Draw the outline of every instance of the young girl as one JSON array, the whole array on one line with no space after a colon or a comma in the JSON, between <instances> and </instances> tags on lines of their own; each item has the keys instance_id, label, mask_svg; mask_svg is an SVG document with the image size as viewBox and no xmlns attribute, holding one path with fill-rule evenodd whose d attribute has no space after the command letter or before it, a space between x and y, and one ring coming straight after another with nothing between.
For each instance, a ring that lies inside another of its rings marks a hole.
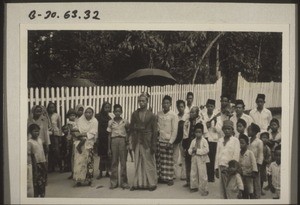
<instances>
[{"instance_id":1,"label":"young girl","mask_svg":"<svg viewBox=\"0 0 300 205\"><path fill-rule=\"evenodd\" d=\"M33 170L33 175L34 197L45 197L46 176L47 172L46 164L46 160L41 139L39 138L38 137L40 133L40 127L36 124L31 124L28 128L28 132L31 136L31 137L28 141L28 153L29 155L30 153Z\"/></svg>"},{"instance_id":2,"label":"young girl","mask_svg":"<svg viewBox=\"0 0 300 205\"><path fill-rule=\"evenodd\" d=\"M226 190L227 199L241 199L242 197L242 193L244 190L244 185L241 176L239 172L240 167L238 162L234 160L230 160L232 161L229 161L227 171L228 179L227 181L225 190Z\"/></svg>"},{"instance_id":3,"label":"young girl","mask_svg":"<svg viewBox=\"0 0 300 205\"><path fill-rule=\"evenodd\" d=\"M252 199L254 198L253 194L254 190L253 183L253 176L255 176L256 175L258 171L255 157L253 153L253 152L248 149L249 139L247 135L241 134L239 137L240 145L241 149L240 158L239 162L242 170L242 177L244 185L243 198L246 199Z\"/></svg>"},{"instance_id":4,"label":"young girl","mask_svg":"<svg viewBox=\"0 0 300 205\"><path fill-rule=\"evenodd\" d=\"M209 146L207 140L203 137L203 126L200 122L195 125L194 131L195 135L195 139L192 140L190 147L188 151L189 154L192 155L191 169L190 180L190 184L191 192L197 192L199 187L201 195L203 196L207 196L209 194L208 189L208 180L207 176L206 163L210 162L208 155L209 151Z\"/></svg>"},{"instance_id":5,"label":"young girl","mask_svg":"<svg viewBox=\"0 0 300 205\"><path fill-rule=\"evenodd\" d=\"M60 157L60 149L59 149L61 133L61 119L60 115L57 114L57 111L56 104L50 101L47 107L47 113L49 117L50 121L50 138L51 144L49 148L49 160L48 158L49 163L48 166L49 172L55 171L55 167L57 166L59 167L61 172L63 171L62 168L62 161Z\"/></svg>"},{"instance_id":6,"label":"young girl","mask_svg":"<svg viewBox=\"0 0 300 205\"><path fill-rule=\"evenodd\" d=\"M110 189L114 189L114 188L118 187L118 181L121 188L126 189L130 188L128 184L127 174L126 159L127 155L128 139L129 125L128 121L121 117L122 113L122 106L117 103L114 107L114 113L115 117L109 121L107 131L109 132L108 147L108 154L112 156L112 163L110 181ZM118 172L119 162L121 166L120 169L120 179L118 178L119 174Z\"/></svg>"}]
</instances>

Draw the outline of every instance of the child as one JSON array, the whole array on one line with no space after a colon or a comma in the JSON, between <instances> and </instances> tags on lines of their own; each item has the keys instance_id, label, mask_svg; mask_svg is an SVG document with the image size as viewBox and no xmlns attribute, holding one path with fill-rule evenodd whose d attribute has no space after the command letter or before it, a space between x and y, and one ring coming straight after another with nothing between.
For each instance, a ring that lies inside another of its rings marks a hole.
<instances>
[{"instance_id":1,"label":"child","mask_svg":"<svg viewBox=\"0 0 300 205\"><path fill-rule=\"evenodd\" d=\"M208 189L208 180L207 176L206 163L210 162L208 155L209 151L209 146L207 140L203 137L203 124L199 123L195 125L194 134L195 132L195 139L193 139L189 148L188 153L192 156L191 167L190 180L190 184L191 192L197 192L199 187L201 195L203 196L207 196L209 194Z\"/></svg>"},{"instance_id":2,"label":"child","mask_svg":"<svg viewBox=\"0 0 300 205\"><path fill-rule=\"evenodd\" d=\"M63 132L61 147L62 153L61 151L63 161L64 169L65 172L70 172L72 169L72 160L73 142L72 136L70 133L69 127L68 125L64 125L62 128L62 134Z\"/></svg>"},{"instance_id":3,"label":"child","mask_svg":"<svg viewBox=\"0 0 300 205\"><path fill-rule=\"evenodd\" d=\"M264 132L260 134L260 138L263 142L263 155L264 157L261 169L261 194L264 195L265 195L262 188L263 188L263 184L266 180L267 182L267 170L271 162L271 151L268 145L269 143L269 134L268 132ZM270 182L269 184L271 184Z\"/></svg>"},{"instance_id":4,"label":"child","mask_svg":"<svg viewBox=\"0 0 300 205\"><path fill-rule=\"evenodd\" d=\"M228 167L226 171L226 172L228 176L228 181L227 181L225 190L226 190L227 199L241 199L242 197L242 192L244 191L244 187L242 179L240 174L238 170L239 170L239 164L237 161L233 160L232 160L228 162Z\"/></svg>"},{"instance_id":5,"label":"child","mask_svg":"<svg viewBox=\"0 0 300 205\"><path fill-rule=\"evenodd\" d=\"M238 137L242 134L245 134L246 136L246 130L247 124L245 120L240 118L239 120L238 118L236 125L237 132L235 136L235 137L240 138Z\"/></svg>"},{"instance_id":6,"label":"child","mask_svg":"<svg viewBox=\"0 0 300 205\"><path fill-rule=\"evenodd\" d=\"M273 199L279 199L280 197L280 176L281 170L280 172L281 166L281 145L280 145L276 147L274 151L274 157L275 161L271 163L269 169L270 169L271 183L272 181L271 186L270 188L272 193L274 194Z\"/></svg>"},{"instance_id":7,"label":"child","mask_svg":"<svg viewBox=\"0 0 300 205\"><path fill-rule=\"evenodd\" d=\"M260 181L261 176L260 176L262 168L263 158L264 160L263 151L263 143L257 136L260 131L260 129L258 125L254 123L250 123L252 124L248 127L248 134L250 138L250 142L249 149L250 150L252 151L256 159L257 166L258 170L258 174L254 176L254 197L258 199L260 198L261 194L261 179Z\"/></svg>"},{"instance_id":8,"label":"child","mask_svg":"<svg viewBox=\"0 0 300 205\"><path fill-rule=\"evenodd\" d=\"M248 149L249 140L248 136L244 135L245 134L240 134L239 138L241 150L240 154L240 158L239 162L242 170L242 177L244 185L243 198L246 199L254 199L253 192L254 191L253 184L253 178L257 173L258 172L256 160L254 155L253 152Z\"/></svg>"},{"instance_id":9,"label":"child","mask_svg":"<svg viewBox=\"0 0 300 205\"><path fill-rule=\"evenodd\" d=\"M31 136L31 139L28 140L28 152L31 156L32 165L33 169L33 179L34 193L34 197L45 197L46 176L47 172L46 164L46 160L43 147L43 144L40 138L38 138L40 131L40 127L36 124L31 124L28 128L28 132Z\"/></svg>"},{"instance_id":10,"label":"child","mask_svg":"<svg viewBox=\"0 0 300 205\"><path fill-rule=\"evenodd\" d=\"M173 144L175 140L177 135L178 123L178 118L175 112L171 111L170 108L172 104L172 99L169 95L165 95L162 101L162 105L163 111L158 112L157 116L158 120L158 129L159 133L157 150L156 155L156 159L158 178L158 183L166 183L170 186L172 186L174 182L173 181L174 173L173 148Z\"/></svg>"},{"instance_id":11,"label":"child","mask_svg":"<svg viewBox=\"0 0 300 205\"><path fill-rule=\"evenodd\" d=\"M74 109L70 109L67 114L68 118L68 125L70 129L70 131L71 133L76 132L80 131L79 130L76 122L76 116L77 118L76 111ZM80 140L77 146L76 147L76 148L81 155L82 152L81 147L85 144L85 140L84 139L80 139Z\"/></svg>"},{"instance_id":12,"label":"child","mask_svg":"<svg viewBox=\"0 0 300 205\"><path fill-rule=\"evenodd\" d=\"M122 112L122 105L116 104L113 108L115 117L109 121L107 131L109 132L108 145L108 154L112 156L112 161L110 181L110 189L114 189L118 187L118 181L121 188L126 189L130 188L128 184L127 173L126 161L127 153L128 139L129 125L128 121L121 118ZM119 176L118 169L119 163L121 164L120 173L121 177L119 181Z\"/></svg>"},{"instance_id":13,"label":"child","mask_svg":"<svg viewBox=\"0 0 300 205\"><path fill-rule=\"evenodd\" d=\"M270 123L269 130L270 138L270 142L271 150L274 151L277 145L278 146L281 142L281 133L279 131L279 127L280 127L278 119L274 118L273 118Z\"/></svg>"}]
</instances>

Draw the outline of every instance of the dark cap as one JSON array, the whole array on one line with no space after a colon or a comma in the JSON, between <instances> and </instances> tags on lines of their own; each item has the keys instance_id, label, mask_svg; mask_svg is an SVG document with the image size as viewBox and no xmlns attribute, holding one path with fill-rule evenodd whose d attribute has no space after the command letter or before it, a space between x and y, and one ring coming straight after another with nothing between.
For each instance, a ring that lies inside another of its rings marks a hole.
<instances>
[{"instance_id":1,"label":"dark cap","mask_svg":"<svg viewBox=\"0 0 300 205\"><path fill-rule=\"evenodd\" d=\"M240 117L237 121L237 124L240 123L245 127L247 127L247 124L245 120L241 118Z\"/></svg>"},{"instance_id":2,"label":"dark cap","mask_svg":"<svg viewBox=\"0 0 300 205\"><path fill-rule=\"evenodd\" d=\"M204 128L202 123L201 123L197 123L194 128L194 130L198 129L202 129L203 132Z\"/></svg>"},{"instance_id":3,"label":"dark cap","mask_svg":"<svg viewBox=\"0 0 300 205\"><path fill-rule=\"evenodd\" d=\"M264 100L265 102L265 94L257 94L257 96L256 100L259 99L259 98Z\"/></svg>"},{"instance_id":4,"label":"dark cap","mask_svg":"<svg viewBox=\"0 0 300 205\"><path fill-rule=\"evenodd\" d=\"M248 136L247 136L244 134L240 134L239 137L239 141L241 139L245 140L246 144L248 145L249 144L249 140Z\"/></svg>"},{"instance_id":5,"label":"dark cap","mask_svg":"<svg viewBox=\"0 0 300 205\"><path fill-rule=\"evenodd\" d=\"M207 106L209 104L215 106L215 100L211 99L208 99L206 103Z\"/></svg>"},{"instance_id":6,"label":"dark cap","mask_svg":"<svg viewBox=\"0 0 300 205\"><path fill-rule=\"evenodd\" d=\"M238 99L235 101L235 105L241 104L241 105L245 106L244 102L242 101L244 100Z\"/></svg>"},{"instance_id":7,"label":"dark cap","mask_svg":"<svg viewBox=\"0 0 300 205\"><path fill-rule=\"evenodd\" d=\"M248 127L252 127L251 128L255 133L256 134L260 132L261 131L259 126L257 124L253 123L250 123L252 124Z\"/></svg>"}]
</instances>

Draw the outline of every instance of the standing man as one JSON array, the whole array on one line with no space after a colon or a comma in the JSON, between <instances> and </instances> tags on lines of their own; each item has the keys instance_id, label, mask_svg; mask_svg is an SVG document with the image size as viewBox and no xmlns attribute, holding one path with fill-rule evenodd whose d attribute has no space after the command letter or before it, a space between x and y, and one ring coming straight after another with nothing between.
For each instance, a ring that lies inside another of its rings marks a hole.
<instances>
[{"instance_id":1,"label":"standing man","mask_svg":"<svg viewBox=\"0 0 300 205\"><path fill-rule=\"evenodd\" d=\"M204 133L207 133L207 128L205 124L199 115L200 110L199 107L195 106L193 106L190 112L189 119L185 121L183 129L183 139L182 144L184 151L185 158L186 176L186 181L187 183L183 186L190 188L190 182L191 162L191 155L189 155L188 150L190 146L191 142L195 137L194 129L196 124L199 123L203 124L203 127Z\"/></svg>"},{"instance_id":2,"label":"standing man","mask_svg":"<svg viewBox=\"0 0 300 205\"><path fill-rule=\"evenodd\" d=\"M228 162L232 160L234 160L239 161L240 153L240 146L239 139L233 137L233 122L229 120L225 120L223 123L222 129L224 133L224 137L220 138L218 142L217 147L215 163L215 173L217 178L220 178L220 189L221 197L226 199L228 198L226 192L226 185L228 177L226 173L226 170L228 166Z\"/></svg>"},{"instance_id":3,"label":"standing man","mask_svg":"<svg viewBox=\"0 0 300 205\"><path fill-rule=\"evenodd\" d=\"M243 100L237 99L235 103L235 112L231 118L229 119L233 122L234 126L234 131L236 135L237 131L237 123L238 119L243 119L246 123L246 131L247 129L247 128L253 121L252 117L244 113L245 108L245 104L244 104Z\"/></svg>"},{"instance_id":4,"label":"standing man","mask_svg":"<svg viewBox=\"0 0 300 205\"><path fill-rule=\"evenodd\" d=\"M157 138L157 120L155 115L151 111L147 110L148 102L148 97L147 93L143 93L139 96L138 101L140 108L133 112L131 119L130 130L132 138L132 146L134 151L135 157L135 169L134 174L133 185L130 190L132 191L136 189L148 189L151 191L155 190L157 186L157 175L155 163L155 157Z\"/></svg>"},{"instance_id":5,"label":"standing man","mask_svg":"<svg viewBox=\"0 0 300 205\"><path fill-rule=\"evenodd\" d=\"M178 122L178 118L175 112L171 111L170 108L172 104L172 99L169 95L165 95L162 101L162 106L163 110L158 112L158 130L159 134L158 141L158 149L156 155L156 160L158 179L158 183L166 183L170 186L174 184L173 180L174 174L173 148L173 144L177 136Z\"/></svg>"},{"instance_id":6,"label":"standing man","mask_svg":"<svg viewBox=\"0 0 300 205\"><path fill-rule=\"evenodd\" d=\"M265 95L263 94L258 94L256 100L257 108L255 108L250 111L250 115L253 119L254 123L258 125L260 127L261 131L262 132L268 131L267 130L269 125L271 120L272 120L272 115L271 111L265 108L264 109L265 99Z\"/></svg>"},{"instance_id":7,"label":"standing man","mask_svg":"<svg viewBox=\"0 0 300 205\"><path fill-rule=\"evenodd\" d=\"M185 112L186 114L190 114L191 109L194 107L193 100L194 102L194 96L193 92L188 92L187 95L186 100L187 104L186 102Z\"/></svg>"}]
</instances>

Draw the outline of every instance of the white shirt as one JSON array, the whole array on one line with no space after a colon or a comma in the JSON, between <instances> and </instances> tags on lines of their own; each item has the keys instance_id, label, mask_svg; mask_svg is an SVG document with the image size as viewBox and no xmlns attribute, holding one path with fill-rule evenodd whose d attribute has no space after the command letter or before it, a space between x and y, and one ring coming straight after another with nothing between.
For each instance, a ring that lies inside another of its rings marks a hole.
<instances>
[{"instance_id":1,"label":"white shirt","mask_svg":"<svg viewBox=\"0 0 300 205\"><path fill-rule=\"evenodd\" d=\"M269 127L270 122L272 119L272 115L271 111L265 108L260 112L256 108L251 110L249 115L253 118L254 123L255 123L260 127L261 131L262 132L267 131L268 125Z\"/></svg>"},{"instance_id":2,"label":"white shirt","mask_svg":"<svg viewBox=\"0 0 300 205\"><path fill-rule=\"evenodd\" d=\"M210 162L208 155L209 151L209 146L207 141L202 135L202 137L198 145L197 144L197 138L193 139L188 150L188 152L191 156L192 155L192 151L195 146L196 149L196 155L201 157L200 158L204 161L203 162L209 163L207 162Z\"/></svg>"},{"instance_id":3,"label":"white shirt","mask_svg":"<svg viewBox=\"0 0 300 205\"><path fill-rule=\"evenodd\" d=\"M232 160L237 160L235 161L239 162L240 154L240 143L238 139L232 136L231 136L227 142L225 146L224 145L224 137L220 138L218 142L217 147L215 163L215 169L217 169L220 165L228 167L228 162Z\"/></svg>"},{"instance_id":4,"label":"white shirt","mask_svg":"<svg viewBox=\"0 0 300 205\"><path fill-rule=\"evenodd\" d=\"M217 121L215 127L218 134L219 138L221 138L225 136L222 129L223 125L223 123L225 120L229 120L229 116L222 114L221 115L217 117Z\"/></svg>"},{"instance_id":5,"label":"white shirt","mask_svg":"<svg viewBox=\"0 0 300 205\"><path fill-rule=\"evenodd\" d=\"M37 164L38 163L46 162L46 159L44 153L43 144L41 139L39 138L36 139L38 140L29 139L27 144L28 148L28 152L29 154L33 154L35 158Z\"/></svg>"},{"instance_id":6,"label":"white shirt","mask_svg":"<svg viewBox=\"0 0 300 205\"><path fill-rule=\"evenodd\" d=\"M183 139L187 139L189 136L190 127L190 123L191 123L189 119L187 119L184 124L183 131ZM207 127L205 122L204 124L204 122L200 116L196 119L195 126L198 123L202 123L203 127L204 131L203 129L203 134L207 133L208 132Z\"/></svg>"},{"instance_id":7,"label":"white shirt","mask_svg":"<svg viewBox=\"0 0 300 205\"><path fill-rule=\"evenodd\" d=\"M214 119L211 123L211 127L209 129L208 127L208 132L206 133L204 137L208 139L209 142L218 142L219 138L219 135L215 127L215 124L216 126ZM201 113L203 120L205 124L209 121L216 115L219 113L215 110L214 110L212 115L210 118L207 113L207 109L204 109L202 113Z\"/></svg>"},{"instance_id":8,"label":"white shirt","mask_svg":"<svg viewBox=\"0 0 300 205\"><path fill-rule=\"evenodd\" d=\"M159 111L157 115L158 119L158 125L159 137L159 141L168 142L172 144L175 140L177 136L178 124L178 117L175 112L174 112L170 110L166 113L162 112L164 111Z\"/></svg>"},{"instance_id":9,"label":"white shirt","mask_svg":"<svg viewBox=\"0 0 300 205\"><path fill-rule=\"evenodd\" d=\"M249 143L248 149L252 151L256 159L257 164L258 164L262 165L264 157L263 156L263 144L262 140L261 140L256 136L254 140L251 142L250 140Z\"/></svg>"},{"instance_id":10,"label":"white shirt","mask_svg":"<svg viewBox=\"0 0 300 205\"><path fill-rule=\"evenodd\" d=\"M272 177L272 185L273 185L275 189L280 189L280 171L281 167L282 166L278 165L275 161L271 163L269 169L270 170L270 174Z\"/></svg>"},{"instance_id":11,"label":"white shirt","mask_svg":"<svg viewBox=\"0 0 300 205\"><path fill-rule=\"evenodd\" d=\"M178 115L180 114L177 114L178 118L178 121L186 121L189 117L189 115L185 113L181 116Z\"/></svg>"},{"instance_id":12,"label":"white shirt","mask_svg":"<svg viewBox=\"0 0 300 205\"><path fill-rule=\"evenodd\" d=\"M196 105L192 104L191 107L188 107L187 103L185 109L184 113L189 115L187 116L189 116L190 112L190 110Z\"/></svg>"},{"instance_id":13,"label":"white shirt","mask_svg":"<svg viewBox=\"0 0 300 205\"><path fill-rule=\"evenodd\" d=\"M243 113L241 117L240 118L241 119L245 120L247 124L245 131L245 135L247 135L247 129L250 124L254 122L253 121L252 117L251 117L248 115L244 113ZM234 113L232 117L230 119L234 124L234 130L235 134L238 133L237 130L237 124L236 126L238 119L239 119L236 115L236 113Z\"/></svg>"}]
</instances>

